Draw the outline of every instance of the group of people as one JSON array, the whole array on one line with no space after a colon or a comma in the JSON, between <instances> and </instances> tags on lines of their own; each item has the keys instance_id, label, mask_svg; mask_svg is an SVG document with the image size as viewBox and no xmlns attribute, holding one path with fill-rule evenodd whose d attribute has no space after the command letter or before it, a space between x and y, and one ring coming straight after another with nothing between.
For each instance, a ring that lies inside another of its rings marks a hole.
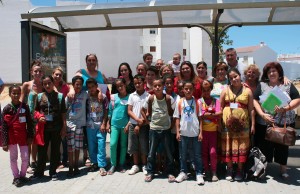
<instances>
[{"instance_id":1,"label":"group of people","mask_svg":"<svg viewBox=\"0 0 300 194\"><path fill-rule=\"evenodd\" d=\"M168 182L181 182L188 179L188 173L191 169L195 172L197 185L205 185L205 180L218 181L217 163L227 164L225 179L229 181L243 181L244 166L251 146L257 146L270 162L274 161L280 164L280 175L284 178L288 178L286 167L289 147L265 140L266 127L273 122L279 125L295 126L295 110L300 104L299 90L284 76L283 68L277 61L265 64L260 80L260 71L257 65L246 66L238 62L235 49L231 48L226 50L226 62L218 62L213 69L213 77L207 74L207 64L203 61L196 64L196 72L192 63L188 61L182 61L179 53L174 54L173 60L166 64L160 59L152 66L153 56L148 53L143 56L144 63L138 63L135 77L128 63L120 63L118 70L118 77L112 85L111 92L106 85L107 81L104 75L98 70L98 60L95 54L86 55L86 68L79 70L72 79L72 87L68 86L62 79L63 72L61 68L54 69L52 76L44 76L41 62L35 61L32 65L31 70L32 80L24 83L22 87L13 84L9 89L9 94L12 100L2 111L2 144L4 152L9 150L12 171L14 177L13 184L20 186L27 182L26 172L34 171L31 179L43 178L46 165L49 142L51 142L50 167L49 173L53 181L57 179L57 169L61 163L70 168L66 176L71 177L79 175L79 153L83 148L85 161L89 157L92 164L88 171L99 171L101 176L112 175L117 170L122 173L126 172L126 164L133 164L127 172L131 176L142 170L145 175L144 181L151 182L157 171L162 171L168 176ZM281 107L275 106L272 113L261 106L260 96L269 93L277 85L290 99L287 106ZM110 166L106 160L106 134L110 133ZM18 145L21 153L22 164L20 171L17 164ZM254 135L254 145L249 140ZM63 148L62 154L59 152L61 143ZM179 165L179 173L175 170Z\"/></svg>"}]
</instances>

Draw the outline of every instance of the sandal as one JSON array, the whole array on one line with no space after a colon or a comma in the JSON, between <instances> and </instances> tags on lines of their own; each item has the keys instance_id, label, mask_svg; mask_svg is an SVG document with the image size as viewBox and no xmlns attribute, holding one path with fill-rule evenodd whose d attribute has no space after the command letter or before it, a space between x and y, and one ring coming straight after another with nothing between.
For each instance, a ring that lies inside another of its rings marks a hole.
<instances>
[{"instance_id":1,"label":"sandal","mask_svg":"<svg viewBox=\"0 0 300 194\"><path fill-rule=\"evenodd\" d=\"M107 174L106 170L104 169L106 168L100 168L99 172L101 176L106 176Z\"/></svg>"},{"instance_id":2,"label":"sandal","mask_svg":"<svg viewBox=\"0 0 300 194\"><path fill-rule=\"evenodd\" d=\"M125 166L120 166L120 170L119 168L120 173L125 173L126 172L126 168L123 167Z\"/></svg>"},{"instance_id":3,"label":"sandal","mask_svg":"<svg viewBox=\"0 0 300 194\"><path fill-rule=\"evenodd\" d=\"M168 182L171 183L175 182L176 177L170 174L168 176Z\"/></svg>"},{"instance_id":4,"label":"sandal","mask_svg":"<svg viewBox=\"0 0 300 194\"><path fill-rule=\"evenodd\" d=\"M154 178L152 174L148 174L147 176L146 174L144 181L147 182L151 182L153 179Z\"/></svg>"},{"instance_id":5,"label":"sandal","mask_svg":"<svg viewBox=\"0 0 300 194\"><path fill-rule=\"evenodd\" d=\"M89 168L89 172L94 172L98 170L99 169L98 164L94 164Z\"/></svg>"},{"instance_id":6,"label":"sandal","mask_svg":"<svg viewBox=\"0 0 300 194\"><path fill-rule=\"evenodd\" d=\"M115 166L111 166L111 167L107 173L108 175L112 175L115 171Z\"/></svg>"}]
</instances>

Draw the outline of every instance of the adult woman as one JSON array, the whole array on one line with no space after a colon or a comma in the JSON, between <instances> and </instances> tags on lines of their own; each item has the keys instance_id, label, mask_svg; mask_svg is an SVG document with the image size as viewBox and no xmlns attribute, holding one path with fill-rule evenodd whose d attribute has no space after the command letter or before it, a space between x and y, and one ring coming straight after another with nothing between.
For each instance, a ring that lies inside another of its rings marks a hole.
<instances>
[{"instance_id":1,"label":"adult woman","mask_svg":"<svg viewBox=\"0 0 300 194\"><path fill-rule=\"evenodd\" d=\"M251 90L248 88L244 87L241 81L241 75L236 68L231 68L228 73L228 77L230 81L230 86L223 90L220 97L221 109L223 113L223 122L225 127L222 131L222 161L227 163L227 169L226 180L233 181L233 162L238 163L238 168L235 175L234 180L239 181L243 180L243 165L246 161L249 148L250 144L249 129L253 134L255 131L255 125L253 105L253 96ZM234 129L230 126L236 119L240 124L239 129Z\"/></svg>"},{"instance_id":2,"label":"adult woman","mask_svg":"<svg viewBox=\"0 0 300 194\"><path fill-rule=\"evenodd\" d=\"M178 93L177 84L178 80L189 81L194 83L194 90L193 95L195 99L199 99L201 96L201 85L200 81L195 74L194 68L191 62L187 61L185 61L181 63L180 70L180 74L179 78L177 77L174 78L174 92L177 93Z\"/></svg>"},{"instance_id":3,"label":"adult woman","mask_svg":"<svg viewBox=\"0 0 300 194\"><path fill-rule=\"evenodd\" d=\"M120 64L118 70L118 78L122 77L123 78L125 79L126 83L126 90L128 94L133 93L135 90L134 83L133 85L133 80L132 71L128 63L124 62ZM111 95L112 94L118 93L117 89L115 84L113 82L112 87Z\"/></svg>"},{"instance_id":4,"label":"adult woman","mask_svg":"<svg viewBox=\"0 0 300 194\"><path fill-rule=\"evenodd\" d=\"M198 73L198 78L200 78L202 80L206 80L210 79L211 81L212 77L207 75L207 66L206 62L202 61L201 61L197 63L196 67L197 75Z\"/></svg>"},{"instance_id":5,"label":"adult woman","mask_svg":"<svg viewBox=\"0 0 300 194\"><path fill-rule=\"evenodd\" d=\"M43 88L41 79L44 74L41 61L37 60L33 61L31 65L31 69L30 73L32 77L32 81L24 82L22 86L21 97L21 101L27 103L29 107L32 117L33 119L33 116L37 94L42 92ZM37 145L32 143L32 144L28 145L28 149L29 157L31 153L31 164L28 166L27 173L33 173L33 168L36 168L37 164L36 165L37 151Z\"/></svg>"},{"instance_id":6,"label":"adult woman","mask_svg":"<svg viewBox=\"0 0 300 194\"><path fill-rule=\"evenodd\" d=\"M58 92L62 93L64 98L65 100L65 98L69 92L70 88L67 83L63 80L63 76L64 72L62 68L61 67L57 67L52 71L52 75L54 82L55 90ZM63 168L63 167L67 166L68 156L67 144L67 140L68 139L64 138L62 140L63 151L62 162L61 166L59 166L59 168Z\"/></svg>"},{"instance_id":7,"label":"adult woman","mask_svg":"<svg viewBox=\"0 0 300 194\"><path fill-rule=\"evenodd\" d=\"M289 147L287 146L274 143L265 140L265 136L267 125L271 123L275 123L280 126L283 126L285 121L287 126L295 127L295 113L293 109L300 105L300 97L298 91L292 83L287 84L289 85L284 85L284 73L281 65L277 62L268 62L263 69L263 74L260 82L255 91L254 96L254 105L257 113L256 126L257 132L255 135L255 145L258 146L266 157L268 162L272 162L274 157L275 162L280 164L280 173L283 178L288 178L289 176L286 171L286 167L287 163ZM274 106L275 113L271 113L267 110L262 107L259 101L259 96L266 95L277 85L282 91L287 93L290 98L287 106L279 108L278 106ZM285 115L286 118L281 119Z\"/></svg>"},{"instance_id":8,"label":"adult woman","mask_svg":"<svg viewBox=\"0 0 300 194\"><path fill-rule=\"evenodd\" d=\"M259 83L260 72L259 67L255 64L250 64L249 67L248 65L244 71L245 81L244 86L248 87L252 92L254 92L256 88Z\"/></svg>"},{"instance_id":9,"label":"adult woman","mask_svg":"<svg viewBox=\"0 0 300 194\"><path fill-rule=\"evenodd\" d=\"M171 65L167 64L163 65L162 66L160 69L159 73L160 77L162 77L163 79L164 75L169 74L173 77L174 77L174 71Z\"/></svg>"},{"instance_id":10,"label":"adult woman","mask_svg":"<svg viewBox=\"0 0 300 194\"><path fill-rule=\"evenodd\" d=\"M228 72L228 67L226 63L224 62L218 62L214 68L213 70L216 76L210 80L213 84L213 89L211 92L211 96L215 98L219 99L222 91L223 91L223 89L227 87L228 81L227 77L226 79L227 70Z\"/></svg>"}]
</instances>

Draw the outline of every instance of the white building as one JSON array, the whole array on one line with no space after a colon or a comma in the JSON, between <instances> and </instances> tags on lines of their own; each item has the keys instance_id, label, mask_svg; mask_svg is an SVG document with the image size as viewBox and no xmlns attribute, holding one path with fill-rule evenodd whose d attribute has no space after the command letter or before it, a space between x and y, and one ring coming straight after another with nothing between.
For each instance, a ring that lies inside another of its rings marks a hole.
<instances>
[{"instance_id":1,"label":"white building","mask_svg":"<svg viewBox=\"0 0 300 194\"><path fill-rule=\"evenodd\" d=\"M237 55L240 61L247 65L253 64L257 64L260 68L262 70L265 64L271 61L277 61L277 53L269 47L263 42L262 41L259 45L251 46L246 47L236 48Z\"/></svg>"},{"instance_id":2,"label":"white building","mask_svg":"<svg viewBox=\"0 0 300 194\"><path fill-rule=\"evenodd\" d=\"M206 61L211 66L211 47L208 40L208 36L199 29L195 28L191 29L185 28L167 28L165 29L147 29L127 30L105 31L77 32L67 33L67 68L68 72L67 76L69 81L78 69L85 67L85 56L89 53L94 53L98 56L99 62L99 69L108 77L116 77L119 64L123 62L129 62L135 75L135 68L138 63L142 61L142 55L149 52L153 54L155 63L155 59L164 59L166 62L172 59L173 54L179 52L184 60L189 60L194 64L202 60ZM1 20L0 23L2 29L0 35L1 48L0 53L0 60L1 66L0 77L7 83L20 83L22 79L21 76L21 28L20 23L21 19L20 14L24 13L33 8L29 0L11 0L4 1L4 5L0 5L0 17L5 19ZM33 20L44 25L57 29L57 25L52 18ZM57 1L58 6L63 5L86 4L86 2L70 1Z\"/></svg>"}]
</instances>

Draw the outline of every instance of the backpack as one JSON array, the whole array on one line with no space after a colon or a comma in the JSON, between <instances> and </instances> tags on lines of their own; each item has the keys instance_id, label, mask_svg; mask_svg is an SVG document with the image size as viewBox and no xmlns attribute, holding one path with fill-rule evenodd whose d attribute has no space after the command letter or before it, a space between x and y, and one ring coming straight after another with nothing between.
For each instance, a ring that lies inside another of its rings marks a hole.
<instances>
[{"instance_id":1,"label":"backpack","mask_svg":"<svg viewBox=\"0 0 300 194\"><path fill-rule=\"evenodd\" d=\"M169 116L173 116L173 110L171 104L171 100L170 95L164 94L164 96L167 106ZM151 118L152 114L152 104L154 100L154 95L150 95L148 99L148 114Z\"/></svg>"},{"instance_id":2,"label":"backpack","mask_svg":"<svg viewBox=\"0 0 300 194\"><path fill-rule=\"evenodd\" d=\"M245 165L245 179L253 179L255 180L263 178L265 176L267 164L267 161L265 156L258 147L254 147L250 150L247 161Z\"/></svg>"},{"instance_id":3,"label":"backpack","mask_svg":"<svg viewBox=\"0 0 300 194\"><path fill-rule=\"evenodd\" d=\"M59 106L59 110L61 110L61 103L63 98L63 94L62 93L58 93ZM43 93L39 93L38 96L38 102L40 102L41 98L44 93L42 92Z\"/></svg>"}]
</instances>

